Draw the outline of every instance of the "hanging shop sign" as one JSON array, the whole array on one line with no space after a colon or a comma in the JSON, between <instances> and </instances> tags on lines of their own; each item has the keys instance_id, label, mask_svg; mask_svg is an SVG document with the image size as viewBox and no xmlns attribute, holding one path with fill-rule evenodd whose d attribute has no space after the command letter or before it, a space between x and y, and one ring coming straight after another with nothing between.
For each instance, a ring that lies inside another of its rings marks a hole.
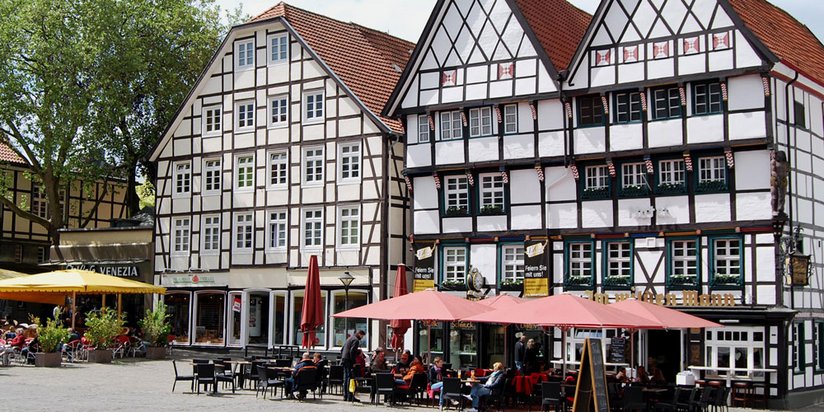
<instances>
[{"instance_id":1,"label":"hanging shop sign","mask_svg":"<svg viewBox=\"0 0 824 412\"><path fill-rule=\"evenodd\" d=\"M85 270L118 277L139 277L140 275L137 265L131 264L67 264L67 269Z\"/></svg>"},{"instance_id":2,"label":"hanging shop sign","mask_svg":"<svg viewBox=\"0 0 824 412\"><path fill-rule=\"evenodd\" d=\"M548 270L546 248L548 244L548 240L530 240L525 242L525 251L523 293L524 297L543 297L549 295L549 287Z\"/></svg>"},{"instance_id":3,"label":"hanging shop sign","mask_svg":"<svg viewBox=\"0 0 824 412\"><path fill-rule=\"evenodd\" d=\"M415 249L416 263L413 274L413 292L417 292L435 288L435 283L434 279L435 275L435 257L436 245L434 241L429 242L419 242L415 243Z\"/></svg>"},{"instance_id":4,"label":"hanging shop sign","mask_svg":"<svg viewBox=\"0 0 824 412\"><path fill-rule=\"evenodd\" d=\"M651 292L623 293L608 294L604 293L594 293L591 291L584 292L586 298L600 303L607 304L611 301L617 302L633 298L637 300L664 306L699 307L731 307L737 305L735 294L700 294L695 291L684 291L679 294L674 293L660 294L655 294Z\"/></svg>"}]
</instances>

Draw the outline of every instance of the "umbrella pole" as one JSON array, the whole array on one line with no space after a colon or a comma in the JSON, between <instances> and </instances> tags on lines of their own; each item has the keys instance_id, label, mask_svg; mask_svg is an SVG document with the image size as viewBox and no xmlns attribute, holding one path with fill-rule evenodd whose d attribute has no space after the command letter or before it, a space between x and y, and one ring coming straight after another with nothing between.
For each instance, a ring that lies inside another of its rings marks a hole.
<instances>
[{"instance_id":1,"label":"umbrella pole","mask_svg":"<svg viewBox=\"0 0 824 412\"><path fill-rule=\"evenodd\" d=\"M117 294L117 309L118 321L122 320L121 319L122 307L122 296L121 294Z\"/></svg>"},{"instance_id":2,"label":"umbrella pole","mask_svg":"<svg viewBox=\"0 0 824 412\"><path fill-rule=\"evenodd\" d=\"M567 328L565 327L561 327L562 337L562 359L563 363L562 372L562 379L566 378L567 363L566 365L567 360L566 349L567 351L566 344L566 338Z\"/></svg>"},{"instance_id":3,"label":"umbrella pole","mask_svg":"<svg viewBox=\"0 0 824 412\"><path fill-rule=\"evenodd\" d=\"M101 311L105 310L106 306L106 294L102 294L102 298Z\"/></svg>"},{"instance_id":4,"label":"umbrella pole","mask_svg":"<svg viewBox=\"0 0 824 412\"><path fill-rule=\"evenodd\" d=\"M432 364L431 351L431 323L427 322L427 359L428 363Z\"/></svg>"},{"instance_id":5,"label":"umbrella pole","mask_svg":"<svg viewBox=\"0 0 824 412\"><path fill-rule=\"evenodd\" d=\"M72 313L71 317L71 321L72 329L75 330L75 326L76 308L76 292L72 292L72 308L71 313Z\"/></svg>"},{"instance_id":6,"label":"umbrella pole","mask_svg":"<svg viewBox=\"0 0 824 412\"><path fill-rule=\"evenodd\" d=\"M631 329L630 328L631 348L631 368L635 369L635 361L634 363L635 355L635 338L634 340L635 331Z\"/></svg>"}]
</instances>

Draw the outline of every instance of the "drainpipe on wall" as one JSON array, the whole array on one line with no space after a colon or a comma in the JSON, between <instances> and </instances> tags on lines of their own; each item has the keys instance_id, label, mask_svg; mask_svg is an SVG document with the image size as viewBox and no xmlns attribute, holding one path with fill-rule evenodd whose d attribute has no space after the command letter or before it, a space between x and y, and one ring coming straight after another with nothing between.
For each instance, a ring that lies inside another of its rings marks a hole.
<instances>
[{"instance_id":1,"label":"drainpipe on wall","mask_svg":"<svg viewBox=\"0 0 824 412\"><path fill-rule=\"evenodd\" d=\"M787 136L787 167L791 169L792 162L794 158L790 152L791 133L790 112L790 104L789 91L791 86L798 80L799 72L795 71L794 78L785 85L785 117ZM789 210L787 223L789 228L790 235L792 236L792 230L794 223L793 187L792 185L794 181L792 173L787 173L787 191ZM794 309L794 287L791 282L790 287L790 309ZM793 143L795 143L796 131L793 123ZM797 150L794 144L793 146L794 150ZM785 275L782 269L782 276ZM777 247L781 247L780 242ZM783 278L779 281L783 282ZM794 104L794 97L792 101Z\"/></svg>"}]
</instances>

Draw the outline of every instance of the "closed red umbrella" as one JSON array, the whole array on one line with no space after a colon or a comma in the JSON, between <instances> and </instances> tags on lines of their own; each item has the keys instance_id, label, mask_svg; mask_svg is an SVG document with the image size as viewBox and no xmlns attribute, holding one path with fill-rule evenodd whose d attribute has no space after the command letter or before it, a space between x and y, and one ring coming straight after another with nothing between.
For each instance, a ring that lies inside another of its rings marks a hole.
<instances>
[{"instance_id":1,"label":"closed red umbrella","mask_svg":"<svg viewBox=\"0 0 824 412\"><path fill-rule=\"evenodd\" d=\"M305 286L300 329L303 333L302 346L308 348L315 346L316 342L316 329L324 324L323 302L322 302L320 286L319 271L317 260L317 256L313 255L310 258L308 273Z\"/></svg>"},{"instance_id":2,"label":"closed red umbrella","mask_svg":"<svg viewBox=\"0 0 824 412\"><path fill-rule=\"evenodd\" d=\"M394 319L390 321L390 326L392 329L392 335L391 344L393 349L398 350L402 350L404 346L404 335L411 326L411 321L408 319ZM406 275L406 266L402 264L398 266L395 282L395 285L393 297L400 297L408 294L407 280Z\"/></svg>"}]
</instances>

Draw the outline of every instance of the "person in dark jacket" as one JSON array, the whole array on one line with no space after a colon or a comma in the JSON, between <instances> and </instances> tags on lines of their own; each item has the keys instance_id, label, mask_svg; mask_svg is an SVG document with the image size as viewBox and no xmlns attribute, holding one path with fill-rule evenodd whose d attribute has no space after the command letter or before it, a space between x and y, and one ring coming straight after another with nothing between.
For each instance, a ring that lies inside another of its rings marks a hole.
<instances>
[{"instance_id":1,"label":"person in dark jacket","mask_svg":"<svg viewBox=\"0 0 824 412\"><path fill-rule=\"evenodd\" d=\"M291 377L285 380L285 390L288 397L293 397L293 390L297 384L298 375L300 371L306 368L315 368L316 370L316 365L313 361L308 351L302 355L302 359L295 366ZM305 393L298 395L299 399L305 397Z\"/></svg>"},{"instance_id":2,"label":"person in dark jacket","mask_svg":"<svg viewBox=\"0 0 824 412\"><path fill-rule=\"evenodd\" d=\"M358 330L355 334L349 337L345 342L342 348L341 355L341 359L344 372L344 401L360 402L353 394L349 392L350 383L350 379L355 376L353 370L358 354L360 340L367 334L362 330Z\"/></svg>"},{"instance_id":3,"label":"person in dark jacket","mask_svg":"<svg viewBox=\"0 0 824 412\"><path fill-rule=\"evenodd\" d=\"M527 339L525 335L521 334L519 339L515 345L515 349L514 353L515 357L514 359L516 368L523 376L524 372L524 362L526 351L526 347Z\"/></svg>"},{"instance_id":4,"label":"person in dark jacket","mask_svg":"<svg viewBox=\"0 0 824 412\"><path fill-rule=\"evenodd\" d=\"M472 409L468 410L468 412L477 412L482 399L491 395L495 389L502 387L505 381L505 376L503 364L499 362L493 363L493 371L487 378L485 383L473 386L471 390L470 396L472 400Z\"/></svg>"}]
</instances>

